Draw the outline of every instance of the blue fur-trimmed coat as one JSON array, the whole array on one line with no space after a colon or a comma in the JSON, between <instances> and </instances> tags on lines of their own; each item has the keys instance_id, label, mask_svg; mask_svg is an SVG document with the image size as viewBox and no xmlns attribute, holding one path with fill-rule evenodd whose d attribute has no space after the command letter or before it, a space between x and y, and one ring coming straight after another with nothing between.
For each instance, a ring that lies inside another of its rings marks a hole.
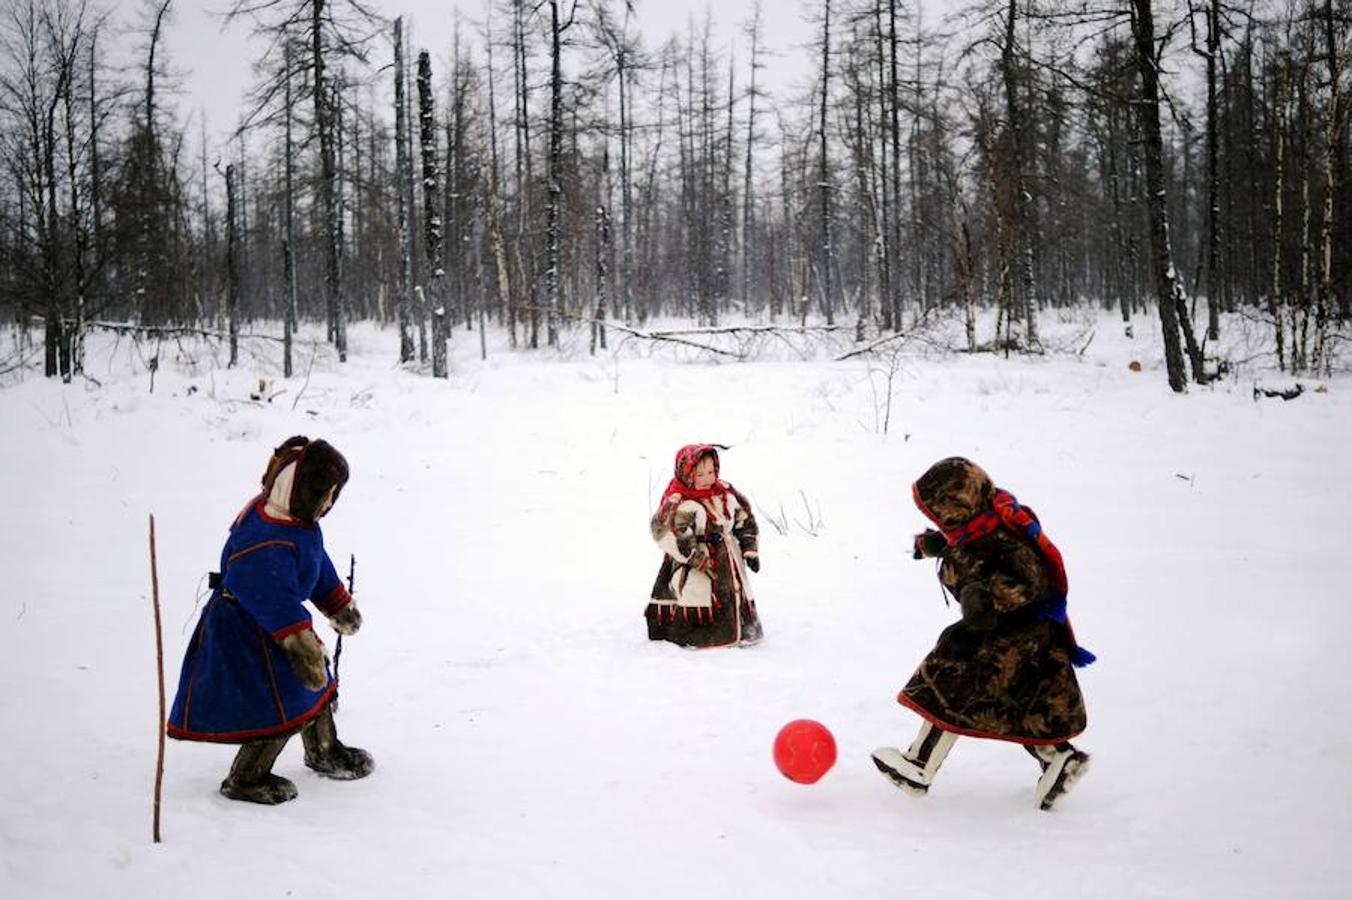
<instances>
[{"instance_id":1,"label":"blue fur-trimmed coat","mask_svg":"<svg viewBox=\"0 0 1352 900\"><path fill-rule=\"evenodd\" d=\"M313 626L304 602L309 600L327 616L335 615L352 601L324 548L320 526L275 518L267 513L262 495L250 502L233 523L220 559L221 582L204 609L186 651L177 692L167 726L168 735L177 739L232 743L293 733L321 711L337 687L331 675L322 689L312 691L299 680L279 642L288 635Z\"/></svg>"}]
</instances>

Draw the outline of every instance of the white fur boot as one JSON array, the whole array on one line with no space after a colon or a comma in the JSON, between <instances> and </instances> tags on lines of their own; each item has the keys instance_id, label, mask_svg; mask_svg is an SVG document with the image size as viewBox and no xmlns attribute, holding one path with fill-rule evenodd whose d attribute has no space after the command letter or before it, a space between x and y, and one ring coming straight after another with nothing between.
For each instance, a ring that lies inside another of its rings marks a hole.
<instances>
[{"instance_id":1,"label":"white fur boot","mask_svg":"<svg viewBox=\"0 0 1352 900\"><path fill-rule=\"evenodd\" d=\"M1036 787L1036 799L1040 809L1050 811L1061 796L1068 792L1089 768L1091 758L1088 754L1075 748L1069 742L1058 745L1032 748L1045 768Z\"/></svg>"},{"instance_id":2,"label":"white fur boot","mask_svg":"<svg viewBox=\"0 0 1352 900\"><path fill-rule=\"evenodd\" d=\"M903 791L916 795L926 794L936 773L957 739L957 734L939 728L926 721L912 745L904 754L898 748L884 747L873 751L872 758L877 768L890 782Z\"/></svg>"}]
</instances>

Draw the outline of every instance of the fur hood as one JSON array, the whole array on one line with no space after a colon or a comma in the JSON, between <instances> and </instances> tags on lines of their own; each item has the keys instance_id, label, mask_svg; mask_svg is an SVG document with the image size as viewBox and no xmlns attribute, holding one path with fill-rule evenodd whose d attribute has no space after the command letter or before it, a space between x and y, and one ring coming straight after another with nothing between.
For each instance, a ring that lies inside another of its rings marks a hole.
<instances>
[{"instance_id":1,"label":"fur hood","mask_svg":"<svg viewBox=\"0 0 1352 900\"><path fill-rule=\"evenodd\" d=\"M338 450L322 439L312 441L303 435L290 438L274 450L261 480L266 502L274 513L281 512L306 524L313 524L321 517L323 504L331 488L335 504L349 477L349 468L346 460Z\"/></svg>"},{"instance_id":2,"label":"fur hood","mask_svg":"<svg viewBox=\"0 0 1352 900\"><path fill-rule=\"evenodd\" d=\"M963 457L950 457L935 463L914 483L912 491L914 500L921 512L942 530L952 529L967 522L991 506L995 495L995 488L991 479L980 466Z\"/></svg>"}]
</instances>

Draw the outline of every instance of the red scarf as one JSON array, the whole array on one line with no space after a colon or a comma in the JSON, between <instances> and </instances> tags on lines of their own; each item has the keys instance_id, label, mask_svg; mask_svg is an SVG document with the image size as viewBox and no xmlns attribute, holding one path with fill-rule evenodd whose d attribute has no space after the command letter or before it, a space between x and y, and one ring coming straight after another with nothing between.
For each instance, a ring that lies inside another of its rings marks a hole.
<instances>
[{"instance_id":1,"label":"red scarf","mask_svg":"<svg viewBox=\"0 0 1352 900\"><path fill-rule=\"evenodd\" d=\"M960 525L947 528L938 522L921 498L917 488L913 485L913 495L917 505L925 515L939 526L948 544L956 547L990 534L1002 526L1015 534L1028 539L1036 547L1043 559L1045 568L1053 589L1063 598L1068 595L1068 581L1062 556L1059 550L1045 534L1036 515L1031 508L1021 506L1013 495L1004 490L996 489L991 508L984 510Z\"/></svg>"},{"instance_id":2,"label":"red scarf","mask_svg":"<svg viewBox=\"0 0 1352 900\"><path fill-rule=\"evenodd\" d=\"M724 518L730 518L731 514L727 498L730 491L729 484L718 479L707 489L699 490L685 484L677 478L672 478L664 492L662 503L664 508L668 510L668 515L674 517L674 511L679 502L686 500L693 500L711 509L710 502L716 498L720 498ZM674 503L670 502L674 496L680 499Z\"/></svg>"},{"instance_id":3,"label":"red scarf","mask_svg":"<svg viewBox=\"0 0 1352 900\"><path fill-rule=\"evenodd\" d=\"M956 547L989 534L1002 527L1030 541L1042 557L1044 570L1050 582L1051 592L1039 605L1043 607L1040 617L1065 624L1067 630L1071 663L1077 668L1086 666L1096 661L1096 656L1078 644L1066 613L1068 582L1063 559L1059 550L1045 534L1036 515L1031 508L1021 506L1010 492L997 489L991 506L959 526L943 527L920 498L917 487L913 484L913 496L919 509L939 527L949 545Z\"/></svg>"}]
</instances>

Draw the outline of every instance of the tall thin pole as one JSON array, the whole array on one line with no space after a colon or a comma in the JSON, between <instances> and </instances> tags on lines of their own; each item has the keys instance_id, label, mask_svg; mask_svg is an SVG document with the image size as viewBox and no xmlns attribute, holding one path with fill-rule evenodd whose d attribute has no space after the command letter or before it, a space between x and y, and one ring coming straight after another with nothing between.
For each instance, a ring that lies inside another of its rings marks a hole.
<instances>
[{"instance_id":1,"label":"tall thin pole","mask_svg":"<svg viewBox=\"0 0 1352 900\"><path fill-rule=\"evenodd\" d=\"M162 625L156 557L155 521L152 513L149 517L149 541L154 615L156 639L159 713L157 721L158 745L153 800L153 843L160 843L161 798L165 749L165 733L166 711L164 674Z\"/></svg>"}]
</instances>

